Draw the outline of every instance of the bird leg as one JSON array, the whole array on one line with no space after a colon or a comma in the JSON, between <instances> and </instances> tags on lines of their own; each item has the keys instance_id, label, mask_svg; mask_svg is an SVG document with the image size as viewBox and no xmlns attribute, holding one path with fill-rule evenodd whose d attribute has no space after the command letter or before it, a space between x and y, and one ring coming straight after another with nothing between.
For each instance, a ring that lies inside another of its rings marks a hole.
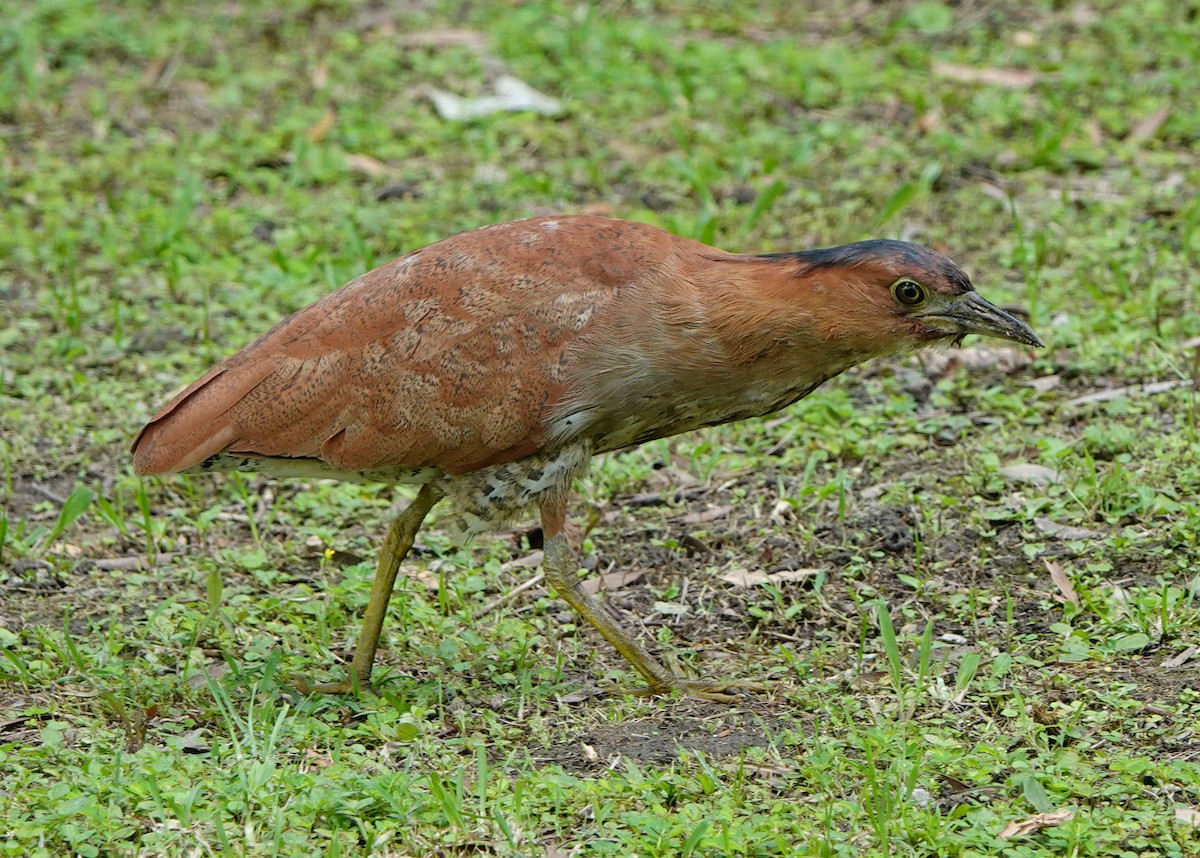
<instances>
[{"instance_id":1,"label":"bird leg","mask_svg":"<svg viewBox=\"0 0 1200 858\"><path fill-rule=\"evenodd\" d=\"M349 676L344 680L313 685L305 680L298 681L297 686L302 693L344 694L370 687L370 677L386 612L400 565L412 546L423 520L431 509L443 496L441 491L427 484L423 486L409 506L392 521L380 551L370 597L364 616Z\"/></svg>"},{"instance_id":2,"label":"bird leg","mask_svg":"<svg viewBox=\"0 0 1200 858\"><path fill-rule=\"evenodd\" d=\"M544 552L543 567L546 580L558 595L580 614L589 623L643 676L649 686L632 693L667 694L676 691L685 696L723 702L735 702L738 698L727 693L731 690L762 692L767 687L756 682L698 680L676 676L639 644L630 632L620 625L605 606L584 590L577 573L578 565L563 532L566 502L542 505L541 511L544 539L543 546Z\"/></svg>"}]
</instances>

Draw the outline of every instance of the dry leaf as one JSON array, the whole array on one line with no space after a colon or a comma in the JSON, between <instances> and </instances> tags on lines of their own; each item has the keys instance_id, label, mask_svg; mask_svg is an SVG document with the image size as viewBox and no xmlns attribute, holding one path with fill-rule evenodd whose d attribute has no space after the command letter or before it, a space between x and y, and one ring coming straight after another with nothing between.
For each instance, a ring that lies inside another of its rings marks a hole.
<instances>
[{"instance_id":1,"label":"dry leaf","mask_svg":"<svg viewBox=\"0 0 1200 858\"><path fill-rule=\"evenodd\" d=\"M1031 71L1026 70L990 67L978 67L935 61L930 68L937 75L961 82L994 85L1014 89L1026 89L1038 81L1038 75Z\"/></svg>"},{"instance_id":2,"label":"dry leaf","mask_svg":"<svg viewBox=\"0 0 1200 858\"><path fill-rule=\"evenodd\" d=\"M405 577L416 581L428 590L436 592L440 587L440 580L437 574L423 567L411 566L401 568L400 573Z\"/></svg>"},{"instance_id":3,"label":"dry leaf","mask_svg":"<svg viewBox=\"0 0 1200 858\"><path fill-rule=\"evenodd\" d=\"M916 124L918 130L922 133L929 133L942 127L943 123L943 118L940 110L936 107L925 112L917 119Z\"/></svg>"},{"instance_id":4,"label":"dry leaf","mask_svg":"<svg viewBox=\"0 0 1200 858\"><path fill-rule=\"evenodd\" d=\"M885 681L889 679L890 675L887 671L878 670L864 672L852 678L852 684L857 687L862 688L867 688Z\"/></svg>"},{"instance_id":5,"label":"dry leaf","mask_svg":"<svg viewBox=\"0 0 1200 858\"><path fill-rule=\"evenodd\" d=\"M181 751L187 754L206 754L210 752L211 746L207 739L205 738L203 729L197 728L177 736Z\"/></svg>"},{"instance_id":6,"label":"dry leaf","mask_svg":"<svg viewBox=\"0 0 1200 858\"><path fill-rule=\"evenodd\" d=\"M1200 828L1200 810L1188 807L1179 807L1175 809L1174 816L1176 821L1189 825L1196 828Z\"/></svg>"},{"instance_id":7,"label":"dry leaf","mask_svg":"<svg viewBox=\"0 0 1200 858\"><path fill-rule=\"evenodd\" d=\"M1165 392L1188 383L1188 380L1178 379L1169 381L1156 382L1139 385L1133 385L1099 391L1074 398L1063 403L1063 407L1069 408L1089 404L1109 401L1131 395L1140 394L1154 394Z\"/></svg>"},{"instance_id":8,"label":"dry leaf","mask_svg":"<svg viewBox=\"0 0 1200 858\"><path fill-rule=\"evenodd\" d=\"M1172 109L1171 105L1165 105L1144 118L1133 127L1125 139L1129 143L1136 145L1153 139L1171 114Z\"/></svg>"},{"instance_id":9,"label":"dry leaf","mask_svg":"<svg viewBox=\"0 0 1200 858\"><path fill-rule=\"evenodd\" d=\"M644 576L644 570L639 569L622 570L606 573L596 578L589 578L582 582L582 587L584 591L594 595L601 590L610 591L615 591L641 580Z\"/></svg>"},{"instance_id":10,"label":"dry leaf","mask_svg":"<svg viewBox=\"0 0 1200 858\"><path fill-rule=\"evenodd\" d=\"M1101 532L1082 527L1061 524L1045 517L1034 517L1034 524L1039 530L1048 535L1061 540L1073 540L1097 538L1103 536Z\"/></svg>"},{"instance_id":11,"label":"dry leaf","mask_svg":"<svg viewBox=\"0 0 1200 858\"><path fill-rule=\"evenodd\" d=\"M656 489L668 489L674 492L679 492L699 485L697 478L688 472L672 465L658 469L652 470L648 480L651 486Z\"/></svg>"},{"instance_id":12,"label":"dry leaf","mask_svg":"<svg viewBox=\"0 0 1200 858\"><path fill-rule=\"evenodd\" d=\"M443 119L459 121L468 120L506 111L523 111L556 117L564 111L559 100L538 91L511 75L501 75L493 84L494 95L483 96L476 98L464 98L449 92L435 89L428 92L427 96L433 103L438 113Z\"/></svg>"},{"instance_id":13,"label":"dry leaf","mask_svg":"<svg viewBox=\"0 0 1200 858\"><path fill-rule=\"evenodd\" d=\"M1033 379L1025 384L1036 392L1040 394L1046 393L1056 388L1060 385L1061 379L1058 374L1051 374Z\"/></svg>"},{"instance_id":14,"label":"dry leaf","mask_svg":"<svg viewBox=\"0 0 1200 858\"><path fill-rule=\"evenodd\" d=\"M526 568L535 568L542 565L544 555L542 550L535 550L524 556L503 563L500 567L501 571L508 571L513 569Z\"/></svg>"},{"instance_id":15,"label":"dry leaf","mask_svg":"<svg viewBox=\"0 0 1200 858\"><path fill-rule=\"evenodd\" d=\"M719 506L705 510L686 514L679 520L684 524L692 525L712 522L725 518L735 508L732 506Z\"/></svg>"},{"instance_id":16,"label":"dry leaf","mask_svg":"<svg viewBox=\"0 0 1200 858\"><path fill-rule=\"evenodd\" d=\"M144 568L148 565L144 556L130 556L129 557L111 558L102 558L95 561L95 565L97 569L108 571L122 571L139 569Z\"/></svg>"},{"instance_id":17,"label":"dry leaf","mask_svg":"<svg viewBox=\"0 0 1200 858\"><path fill-rule=\"evenodd\" d=\"M48 553L52 555L65 555L73 559L79 559L83 554L83 549L76 544L60 542L56 542L49 547Z\"/></svg>"},{"instance_id":18,"label":"dry leaf","mask_svg":"<svg viewBox=\"0 0 1200 858\"><path fill-rule=\"evenodd\" d=\"M1050 468L1034 464L1022 463L1001 468L999 472L1002 476L1012 481L1041 486L1054 484L1060 481L1060 473Z\"/></svg>"},{"instance_id":19,"label":"dry leaf","mask_svg":"<svg viewBox=\"0 0 1200 858\"><path fill-rule=\"evenodd\" d=\"M996 201L1006 205L1010 203L1011 197L1009 191L1003 186L993 181L987 180L980 180L977 185L983 194Z\"/></svg>"},{"instance_id":20,"label":"dry leaf","mask_svg":"<svg viewBox=\"0 0 1200 858\"><path fill-rule=\"evenodd\" d=\"M419 32L406 34L398 38L397 42L402 47L431 47L435 48L450 47L465 47L475 49L486 48L488 40L486 35L476 31L464 29L435 29Z\"/></svg>"},{"instance_id":21,"label":"dry leaf","mask_svg":"<svg viewBox=\"0 0 1200 858\"><path fill-rule=\"evenodd\" d=\"M678 603L661 601L656 601L652 604L655 612L671 616L680 616L687 613L689 609L684 605Z\"/></svg>"},{"instance_id":22,"label":"dry leaf","mask_svg":"<svg viewBox=\"0 0 1200 858\"><path fill-rule=\"evenodd\" d=\"M325 549L325 542L320 536L314 535L307 537L304 543L304 550L306 554L315 555L322 555Z\"/></svg>"},{"instance_id":23,"label":"dry leaf","mask_svg":"<svg viewBox=\"0 0 1200 858\"><path fill-rule=\"evenodd\" d=\"M1122 587L1118 584L1111 582L1106 582L1104 585L1109 592L1109 597L1114 603L1115 609L1117 616L1129 616L1130 612L1129 608L1130 598L1129 593Z\"/></svg>"},{"instance_id":24,"label":"dry leaf","mask_svg":"<svg viewBox=\"0 0 1200 858\"><path fill-rule=\"evenodd\" d=\"M307 748L304 753L306 763L314 768L321 769L327 768L333 765L333 761L329 755L312 748Z\"/></svg>"},{"instance_id":25,"label":"dry leaf","mask_svg":"<svg viewBox=\"0 0 1200 858\"><path fill-rule=\"evenodd\" d=\"M1080 607L1080 600L1069 577L1058 563L1048 559L1044 559L1044 563L1051 576L1053 582L1066 601L1077 607Z\"/></svg>"},{"instance_id":26,"label":"dry leaf","mask_svg":"<svg viewBox=\"0 0 1200 858\"><path fill-rule=\"evenodd\" d=\"M769 516L772 521L780 522L792 517L794 512L794 508L792 504L785 500L780 499L775 503Z\"/></svg>"},{"instance_id":27,"label":"dry leaf","mask_svg":"<svg viewBox=\"0 0 1200 858\"><path fill-rule=\"evenodd\" d=\"M808 568L792 570L783 570L769 574L759 570L735 569L720 575L720 579L736 587L743 588L768 584L776 584L804 580L820 574L822 570Z\"/></svg>"},{"instance_id":28,"label":"dry leaf","mask_svg":"<svg viewBox=\"0 0 1200 858\"><path fill-rule=\"evenodd\" d=\"M863 489L859 494L860 499L868 501L876 500L881 497L889 490L897 484L893 481L885 481Z\"/></svg>"},{"instance_id":29,"label":"dry leaf","mask_svg":"<svg viewBox=\"0 0 1200 858\"><path fill-rule=\"evenodd\" d=\"M967 783L952 776L942 773L939 776L952 793L958 793L971 791L975 788Z\"/></svg>"},{"instance_id":30,"label":"dry leaf","mask_svg":"<svg viewBox=\"0 0 1200 858\"><path fill-rule=\"evenodd\" d=\"M198 689L206 687L210 680L218 680L230 670L228 663L224 662L211 662L203 667L202 670L192 674L187 680L187 684L192 688Z\"/></svg>"},{"instance_id":31,"label":"dry leaf","mask_svg":"<svg viewBox=\"0 0 1200 858\"><path fill-rule=\"evenodd\" d=\"M1064 809L1052 812L1037 814L1024 820L1009 822L999 834L1000 839L1009 839L1031 835L1042 829L1059 825L1073 818L1075 811Z\"/></svg>"},{"instance_id":32,"label":"dry leaf","mask_svg":"<svg viewBox=\"0 0 1200 858\"><path fill-rule=\"evenodd\" d=\"M1176 655L1162 662L1161 667L1165 669L1174 669L1180 667L1186 663L1200 651L1200 646L1195 645L1191 645Z\"/></svg>"},{"instance_id":33,"label":"dry leaf","mask_svg":"<svg viewBox=\"0 0 1200 858\"><path fill-rule=\"evenodd\" d=\"M169 80L169 66L174 58L172 55L163 55L151 61L145 69L140 81L143 86L164 86Z\"/></svg>"},{"instance_id":34,"label":"dry leaf","mask_svg":"<svg viewBox=\"0 0 1200 858\"><path fill-rule=\"evenodd\" d=\"M329 132L334 126L336 119L336 112L332 106L329 106L320 119L311 126L306 133L306 136L309 141L315 143L320 142Z\"/></svg>"},{"instance_id":35,"label":"dry leaf","mask_svg":"<svg viewBox=\"0 0 1200 858\"><path fill-rule=\"evenodd\" d=\"M352 170L374 177L394 174L396 169L368 155L357 153L348 153L345 157L346 166Z\"/></svg>"},{"instance_id":36,"label":"dry leaf","mask_svg":"<svg viewBox=\"0 0 1200 858\"><path fill-rule=\"evenodd\" d=\"M573 704L580 703L593 698L604 696L605 692L594 685L590 684L570 692L557 698L558 702L566 704Z\"/></svg>"},{"instance_id":37,"label":"dry leaf","mask_svg":"<svg viewBox=\"0 0 1200 858\"><path fill-rule=\"evenodd\" d=\"M311 76L311 81L314 88L318 90L324 89L328 82L329 72L329 67L327 62L321 60L313 69Z\"/></svg>"}]
</instances>

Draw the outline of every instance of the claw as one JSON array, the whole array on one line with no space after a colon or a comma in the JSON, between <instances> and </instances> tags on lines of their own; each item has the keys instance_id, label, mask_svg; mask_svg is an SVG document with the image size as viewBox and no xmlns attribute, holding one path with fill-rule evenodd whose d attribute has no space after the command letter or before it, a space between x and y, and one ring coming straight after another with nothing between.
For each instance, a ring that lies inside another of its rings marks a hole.
<instances>
[{"instance_id":1,"label":"claw","mask_svg":"<svg viewBox=\"0 0 1200 858\"><path fill-rule=\"evenodd\" d=\"M672 677L661 684L617 689L618 693L640 696L669 695L675 692L684 697L728 704L743 702L744 696L726 692L737 691L753 694L765 694L771 690L771 686L763 682L741 680L719 681L689 679L680 677Z\"/></svg>"}]
</instances>

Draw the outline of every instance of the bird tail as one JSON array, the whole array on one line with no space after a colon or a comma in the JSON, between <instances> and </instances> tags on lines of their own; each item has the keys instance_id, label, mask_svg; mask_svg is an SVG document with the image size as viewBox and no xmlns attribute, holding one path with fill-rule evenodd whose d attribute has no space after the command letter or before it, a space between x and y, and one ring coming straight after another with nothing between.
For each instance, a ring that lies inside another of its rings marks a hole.
<instances>
[{"instance_id":1,"label":"bird tail","mask_svg":"<svg viewBox=\"0 0 1200 858\"><path fill-rule=\"evenodd\" d=\"M231 419L229 411L270 373L270 367L262 364L260 372L228 371L229 366L221 365L211 370L180 393L157 413L141 430L130 445L135 471L140 475L175 473L187 470L229 447L239 436L238 428Z\"/></svg>"}]
</instances>

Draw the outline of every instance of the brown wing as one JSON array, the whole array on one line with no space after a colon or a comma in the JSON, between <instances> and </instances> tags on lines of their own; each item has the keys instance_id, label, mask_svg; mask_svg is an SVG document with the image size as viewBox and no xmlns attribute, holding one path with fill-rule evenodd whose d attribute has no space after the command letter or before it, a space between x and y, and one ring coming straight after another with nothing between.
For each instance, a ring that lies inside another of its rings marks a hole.
<instances>
[{"instance_id":1,"label":"brown wing","mask_svg":"<svg viewBox=\"0 0 1200 858\"><path fill-rule=\"evenodd\" d=\"M645 225L600 218L543 218L509 223L461 234L403 256L359 278L295 314L189 386L152 419L132 443L138 473L178 472L223 451L258 456L319 458L347 471L401 465L415 467L437 466L457 474L531 453L544 446L546 411L565 394L570 346L619 300L622 289L660 266L684 240Z\"/></svg>"}]
</instances>

